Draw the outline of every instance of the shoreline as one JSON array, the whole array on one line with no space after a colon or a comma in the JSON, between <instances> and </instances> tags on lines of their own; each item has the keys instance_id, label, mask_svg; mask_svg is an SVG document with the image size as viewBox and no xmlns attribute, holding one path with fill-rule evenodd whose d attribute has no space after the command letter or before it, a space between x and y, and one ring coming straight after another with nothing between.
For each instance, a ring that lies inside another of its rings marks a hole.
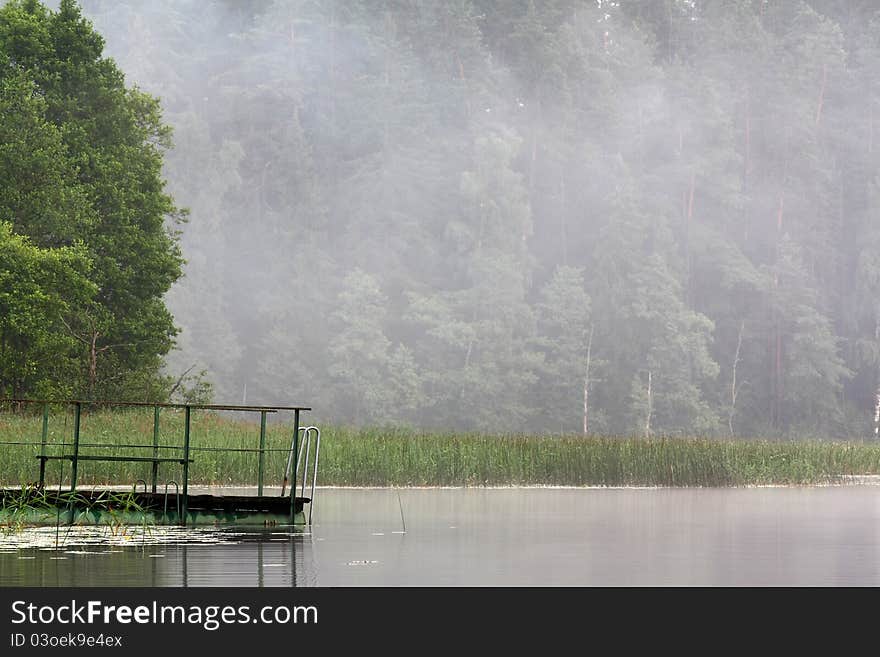
<instances>
[{"instance_id":1,"label":"shoreline","mask_svg":"<svg viewBox=\"0 0 880 657\"><path fill-rule=\"evenodd\" d=\"M391 485L317 485L315 490L517 490L647 490L740 489L763 488L828 488L862 486L880 486L880 475L840 475L838 480L798 484L794 483L781 483L705 486L624 485L570 485L536 484L450 485L395 486ZM249 484L190 484L189 489L191 494L207 491L237 490L244 491L256 491L259 487ZM131 488L129 483L120 484L80 485L76 489L97 490L119 490ZM280 493L281 486L263 486L265 496L271 496L275 493ZM4 486L4 488L19 488L20 484ZM46 489L57 490L59 486L50 486Z\"/></svg>"}]
</instances>

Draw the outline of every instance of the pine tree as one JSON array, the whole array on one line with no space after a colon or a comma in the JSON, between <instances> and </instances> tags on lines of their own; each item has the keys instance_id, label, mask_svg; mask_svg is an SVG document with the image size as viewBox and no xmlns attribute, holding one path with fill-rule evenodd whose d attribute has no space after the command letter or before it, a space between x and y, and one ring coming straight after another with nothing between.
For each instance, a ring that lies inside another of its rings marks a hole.
<instances>
[{"instance_id":1,"label":"pine tree","mask_svg":"<svg viewBox=\"0 0 880 657\"><path fill-rule=\"evenodd\" d=\"M541 428L562 432L590 431L589 395L591 384L597 377L597 362L592 356L590 300L584 289L584 269L563 266L557 268L552 279L543 287L537 310L538 337L536 343L544 357L534 395L539 414L536 420Z\"/></svg>"}]
</instances>

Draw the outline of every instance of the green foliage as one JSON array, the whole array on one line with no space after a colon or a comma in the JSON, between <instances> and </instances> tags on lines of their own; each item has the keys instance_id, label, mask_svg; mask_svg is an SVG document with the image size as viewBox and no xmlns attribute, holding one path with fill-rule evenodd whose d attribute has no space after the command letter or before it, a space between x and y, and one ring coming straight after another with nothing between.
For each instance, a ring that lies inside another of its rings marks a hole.
<instances>
[{"instance_id":1,"label":"green foliage","mask_svg":"<svg viewBox=\"0 0 880 657\"><path fill-rule=\"evenodd\" d=\"M541 298L537 306L537 330L536 345L544 357L539 369L539 386L536 392L535 406L540 412L540 424L554 431L570 432L583 428L583 389L587 381L587 361L589 348L591 386L595 385L603 364L593 357L590 340L592 330L590 299L584 288L584 268L559 266L541 292Z\"/></svg>"},{"instance_id":2,"label":"green foliage","mask_svg":"<svg viewBox=\"0 0 880 657\"><path fill-rule=\"evenodd\" d=\"M33 374L28 378L0 367L3 378L14 378L15 394L32 395L52 390L96 397L160 398L168 393L161 373L161 357L171 349L176 330L162 297L180 275L182 260L175 233L165 226L183 216L163 189L161 171L163 150L170 146L170 129L162 124L158 99L124 85L123 75L112 60L102 56L104 42L72 0L62 0L57 11L50 11L37 2L8 2L0 10L0 168L5 184L0 196L0 220L10 221L16 234L30 237L37 246L57 250L60 259L68 256L64 249L76 242L79 255L88 260L89 294L80 294L84 282L65 292L66 303L42 311L52 319L42 325L49 338L18 343ZM30 349L54 350L65 370L46 368L46 353L30 353ZM33 295L23 282L8 289L19 301ZM37 381L51 381L53 386L38 388Z\"/></svg>"},{"instance_id":3,"label":"green foliage","mask_svg":"<svg viewBox=\"0 0 880 657\"><path fill-rule=\"evenodd\" d=\"M374 278L360 270L355 270L344 279L334 317L337 328L334 341L330 348L329 374L333 377L341 408L351 409L351 416L343 418L354 424L368 423L373 424L400 422L407 418L407 414L419 406L418 391L419 387L418 372L409 350L399 344L395 349L383 333L382 324L385 317L387 301Z\"/></svg>"},{"instance_id":4,"label":"green foliage","mask_svg":"<svg viewBox=\"0 0 880 657\"><path fill-rule=\"evenodd\" d=\"M0 192L0 220L10 221L15 232L28 236L41 247L55 247L69 245L82 236L95 217L89 206L85 189L78 181L75 161L70 157L60 128L46 120L47 104L38 87L22 70L12 65L0 50L0 177L4 182Z\"/></svg>"},{"instance_id":5,"label":"green foliage","mask_svg":"<svg viewBox=\"0 0 880 657\"><path fill-rule=\"evenodd\" d=\"M89 262L86 250L81 243L71 246L52 248L39 248L26 237L16 234L9 223L0 222L0 396L20 398L29 394L48 397L72 393L71 379L76 377L77 369L75 342L64 329L63 317L79 304L87 303L95 293L96 287L89 279Z\"/></svg>"},{"instance_id":6,"label":"green foliage","mask_svg":"<svg viewBox=\"0 0 880 657\"><path fill-rule=\"evenodd\" d=\"M53 13L36 2L9 1L0 12L0 176L0 218L38 249L81 248L95 290L53 320L65 337L57 364L77 364L63 382L72 392L143 397L167 391L180 372L197 362L222 399L309 404L325 420L554 433L582 431L589 345L589 431L643 435L744 434L861 436L870 429L880 376L879 127L880 105L878 15L870 3L683 0L603 3L476 0L322 3L276 0L248 4L163 0L147 3L83 0L84 12L100 27L100 36L67 0ZM161 181L162 165L174 195L194 210L182 235L173 222L182 217ZM155 98L123 83L125 77L163 98L164 119ZM174 394L208 395L198 380ZM173 287L182 266L179 246L188 257L187 277ZM178 147L169 151L166 121L175 127ZM184 330L177 337L168 307Z\"/></svg>"},{"instance_id":7,"label":"green foliage","mask_svg":"<svg viewBox=\"0 0 880 657\"><path fill-rule=\"evenodd\" d=\"M786 234L780 245L780 253L776 272L778 284L775 299L783 325L781 329L786 362L785 397L789 425L796 429L816 428L833 431L841 423L839 399L843 391L843 383L853 375L839 356L839 349L829 320L816 307L818 294L811 286L805 271L797 245Z\"/></svg>"},{"instance_id":8,"label":"green foliage","mask_svg":"<svg viewBox=\"0 0 880 657\"><path fill-rule=\"evenodd\" d=\"M448 224L445 237L452 252L449 277L454 287L429 295L411 295L407 318L425 331L419 347L432 409L432 421L445 426L516 427L528 420L531 404L525 397L537 378L534 371L540 357L527 348L534 331L533 315L526 298L527 283L531 264L525 245L531 231L530 214L520 176L511 169L518 143L499 135L476 140L472 168L461 175L461 198L463 205L460 215Z\"/></svg>"}]
</instances>

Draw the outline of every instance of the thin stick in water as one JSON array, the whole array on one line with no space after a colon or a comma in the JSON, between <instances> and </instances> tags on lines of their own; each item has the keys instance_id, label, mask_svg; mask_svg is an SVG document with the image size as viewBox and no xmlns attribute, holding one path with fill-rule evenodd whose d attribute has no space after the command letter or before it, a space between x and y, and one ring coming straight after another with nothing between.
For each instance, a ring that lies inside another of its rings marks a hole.
<instances>
[{"instance_id":1,"label":"thin stick in water","mask_svg":"<svg viewBox=\"0 0 880 657\"><path fill-rule=\"evenodd\" d=\"M399 489L395 489L397 493L397 497L399 505L400 512L402 524L402 529L403 529L402 533L406 534L406 530L404 514L402 506L401 497L400 499Z\"/></svg>"}]
</instances>

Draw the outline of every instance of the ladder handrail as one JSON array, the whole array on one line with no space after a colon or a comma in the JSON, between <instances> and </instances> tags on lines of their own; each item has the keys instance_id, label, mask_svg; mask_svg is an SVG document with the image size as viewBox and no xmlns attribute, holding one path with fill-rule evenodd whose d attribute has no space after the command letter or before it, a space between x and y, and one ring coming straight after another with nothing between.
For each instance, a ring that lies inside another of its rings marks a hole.
<instances>
[{"instance_id":1,"label":"ladder handrail","mask_svg":"<svg viewBox=\"0 0 880 657\"><path fill-rule=\"evenodd\" d=\"M305 497L305 489L308 471L309 458L311 450L311 433L312 427L307 427L303 435L303 442L297 460L297 467L295 474L299 474L299 467L302 455L303 448L305 448L305 459L303 463L302 476L301 497Z\"/></svg>"},{"instance_id":2,"label":"ladder handrail","mask_svg":"<svg viewBox=\"0 0 880 657\"><path fill-rule=\"evenodd\" d=\"M180 504L179 485L177 481L173 480L169 480L165 482L164 501L163 512L163 516L167 516L168 490L169 484L174 484L175 488L175 496L178 518L180 514Z\"/></svg>"},{"instance_id":3,"label":"ladder handrail","mask_svg":"<svg viewBox=\"0 0 880 657\"><path fill-rule=\"evenodd\" d=\"M291 443L282 483L281 496L284 497L287 484L289 480L289 476L292 462L293 454L297 440L297 435L294 433ZM304 428L300 427L298 431L302 431Z\"/></svg>"},{"instance_id":4,"label":"ladder handrail","mask_svg":"<svg viewBox=\"0 0 880 657\"><path fill-rule=\"evenodd\" d=\"M297 437L296 433L292 440L282 485L281 496L284 496L288 481L292 481L290 493L291 497L296 497L297 477L300 471L300 466L302 462L302 473L301 496L305 498L305 493L310 462L312 434L315 433L315 458L312 468L312 478L309 502L309 509L308 524L312 525L312 520L318 465L321 433L319 427L314 426L300 427L298 431L303 432L302 441L299 445L295 468L291 479L290 472L293 461L293 455L297 442ZM305 459L303 460L303 450L305 450Z\"/></svg>"},{"instance_id":5,"label":"ladder handrail","mask_svg":"<svg viewBox=\"0 0 880 657\"><path fill-rule=\"evenodd\" d=\"M318 464L320 445L320 438L321 440L320 429L317 427L312 427L316 433L316 441L315 456L311 489L309 507L308 525L312 525L312 514L314 507L315 491L318 468Z\"/></svg>"},{"instance_id":6,"label":"ladder handrail","mask_svg":"<svg viewBox=\"0 0 880 657\"><path fill-rule=\"evenodd\" d=\"M297 443L297 436L294 434L291 444L282 484L281 496L284 496L287 484L290 479L290 473L293 457L293 453ZM296 474L299 470L299 466L301 461L302 452L306 440L310 438L308 431L315 427L310 426L308 427L299 427L298 432L305 432L303 436L303 441L299 446L299 450L297 456L296 467L294 471L294 481L292 487L292 495L295 490L295 484Z\"/></svg>"}]
</instances>

